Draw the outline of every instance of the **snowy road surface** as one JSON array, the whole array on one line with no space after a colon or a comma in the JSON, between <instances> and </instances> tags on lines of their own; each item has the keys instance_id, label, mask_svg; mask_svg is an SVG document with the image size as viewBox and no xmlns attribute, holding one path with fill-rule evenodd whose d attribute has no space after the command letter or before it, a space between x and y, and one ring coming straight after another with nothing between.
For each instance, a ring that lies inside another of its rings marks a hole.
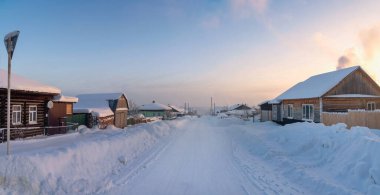
<instances>
[{"instance_id":1,"label":"snowy road surface","mask_svg":"<svg viewBox=\"0 0 380 195\"><path fill-rule=\"evenodd\" d=\"M148 165L144 164L139 166L144 166L144 170L137 176L130 181L126 178L122 178L124 183L111 191L111 194L189 194L271 194L280 193L299 194L303 192L294 187L288 182L281 183L281 181L274 171L264 168L260 161L251 161L252 159L240 159L241 156L246 156L247 151L240 151L238 145L242 137L233 136L234 130L231 121L216 121L212 124L206 119L204 120L196 120L180 129L180 133L164 147L156 154L155 158L150 161Z\"/></svg>"},{"instance_id":2,"label":"snowy road surface","mask_svg":"<svg viewBox=\"0 0 380 195\"><path fill-rule=\"evenodd\" d=\"M6 144L0 144L0 194L163 194L269 194L380 194L380 154L380 141L379 130L370 130L366 128L357 127L347 130L343 124L330 127L311 123L300 123L283 126L279 126L271 122L255 123L234 118L221 119L214 117L204 117L200 118L184 118L171 121L161 121L129 127L123 130L119 129L95 130L84 129L77 133L26 140L12 141L12 157L5 156Z\"/></svg>"}]
</instances>

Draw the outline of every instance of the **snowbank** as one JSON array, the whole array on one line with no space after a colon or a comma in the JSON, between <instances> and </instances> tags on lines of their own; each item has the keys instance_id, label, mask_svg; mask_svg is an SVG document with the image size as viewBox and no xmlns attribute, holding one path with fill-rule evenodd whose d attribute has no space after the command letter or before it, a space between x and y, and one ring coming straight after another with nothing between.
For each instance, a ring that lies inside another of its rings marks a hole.
<instances>
[{"instance_id":1,"label":"snowbank","mask_svg":"<svg viewBox=\"0 0 380 195\"><path fill-rule=\"evenodd\" d=\"M314 192L318 191L322 194L354 194L359 193L376 194L380 194L380 135L379 130L372 130L362 127L354 127L347 131L345 123L327 127L322 124L308 123L299 123L283 126L278 126L270 122L265 123L254 123L255 128L245 131L252 136L259 137L261 141L265 140L260 146L267 147L266 150L257 149L253 150L261 154L266 161L275 165L280 173Z\"/></svg>"},{"instance_id":2,"label":"snowbank","mask_svg":"<svg viewBox=\"0 0 380 195\"><path fill-rule=\"evenodd\" d=\"M133 159L142 154L147 150L158 144L166 137L171 134L173 130L184 125L189 120L177 120L175 121L160 121L148 124L144 124L123 130L117 129L97 130L81 129L80 133L76 133L42 139L38 139L12 142L12 151L13 155L9 157L5 156L6 144L0 144L0 194L10 193L19 194L50 194L54 193L63 194L101 193L105 189L112 186L112 182L103 181L105 177L113 174L117 174L118 170L121 166L125 166ZM106 187L103 183L107 183Z\"/></svg>"}]
</instances>

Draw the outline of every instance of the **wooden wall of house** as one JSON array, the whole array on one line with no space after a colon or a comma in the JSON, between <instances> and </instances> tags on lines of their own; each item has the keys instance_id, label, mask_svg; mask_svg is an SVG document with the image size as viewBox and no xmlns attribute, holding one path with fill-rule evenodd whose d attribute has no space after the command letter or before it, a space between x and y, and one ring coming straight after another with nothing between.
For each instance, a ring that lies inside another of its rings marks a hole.
<instances>
[{"instance_id":1,"label":"wooden wall of house","mask_svg":"<svg viewBox=\"0 0 380 195\"><path fill-rule=\"evenodd\" d=\"M294 105L293 106L293 119L298 120L302 120L303 114L302 105L305 104L312 104L314 108L313 112L314 116L314 122L320 122L320 103L319 98L313 98L311 99L305 99L289 100L285 100L281 103L283 103L283 110L282 114L283 118L287 118L288 109L287 105L290 104Z\"/></svg>"},{"instance_id":2,"label":"wooden wall of house","mask_svg":"<svg viewBox=\"0 0 380 195\"><path fill-rule=\"evenodd\" d=\"M336 95L345 94L360 94L375 95L379 95L380 97L380 87L370 78L368 74L365 73L362 69L358 69L349 75L344 79L336 86L326 93L324 96Z\"/></svg>"},{"instance_id":3,"label":"wooden wall of house","mask_svg":"<svg viewBox=\"0 0 380 195\"><path fill-rule=\"evenodd\" d=\"M53 107L53 108L49 110L49 126L57 126L62 125L62 118L65 117L71 116L73 112L73 103L63 102L54 102Z\"/></svg>"},{"instance_id":4,"label":"wooden wall of house","mask_svg":"<svg viewBox=\"0 0 380 195\"><path fill-rule=\"evenodd\" d=\"M46 116L48 112L48 110L46 106L48 101L53 98L53 95L42 95L25 92L26 93L11 91L11 116L12 114L12 105L21 105L21 125L12 125L11 123L11 128L18 127L42 127L47 124L47 120ZM7 98L6 91L0 90L0 127L4 129L7 125ZM37 106L37 124L29 124L29 106L33 105Z\"/></svg>"},{"instance_id":5,"label":"wooden wall of house","mask_svg":"<svg viewBox=\"0 0 380 195\"><path fill-rule=\"evenodd\" d=\"M372 102L374 102L376 106L375 105L376 109L380 109L380 98L323 98L323 111L326 112L347 112L349 108L350 109L352 110L363 109L367 109L367 103Z\"/></svg>"}]
</instances>

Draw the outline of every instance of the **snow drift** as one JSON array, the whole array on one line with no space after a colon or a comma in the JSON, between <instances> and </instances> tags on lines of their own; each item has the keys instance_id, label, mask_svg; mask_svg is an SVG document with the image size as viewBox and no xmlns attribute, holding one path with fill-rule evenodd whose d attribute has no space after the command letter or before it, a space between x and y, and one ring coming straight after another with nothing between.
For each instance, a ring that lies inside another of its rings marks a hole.
<instances>
[{"instance_id":1,"label":"snow drift","mask_svg":"<svg viewBox=\"0 0 380 195\"><path fill-rule=\"evenodd\" d=\"M38 139L12 142L13 155L9 157L5 156L5 144L1 144L0 152L4 156L0 156L0 193L30 194L51 193L67 194L86 193L93 193L100 192L109 186L104 186L104 178L109 175L115 174L120 166L125 166L130 161L160 142L174 130L185 124L188 120L178 120L174 122L167 122L161 121L150 124L144 124L122 130L118 129L95 130L83 129L79 133L75 133L61 136L51 137L39 140Z\"/></svg>"}]
</instances>

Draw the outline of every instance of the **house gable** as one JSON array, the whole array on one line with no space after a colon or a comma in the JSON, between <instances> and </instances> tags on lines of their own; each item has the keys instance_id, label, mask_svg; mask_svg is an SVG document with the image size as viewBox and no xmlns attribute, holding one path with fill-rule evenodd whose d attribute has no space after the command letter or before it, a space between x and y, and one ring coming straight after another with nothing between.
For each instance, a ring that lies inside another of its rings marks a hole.
<instances>
[{"instance_id":1,"label":"house gable","mask_svg":"<svg viewBox=\"0 0 380 195\"><path fill-rule=\"evenodd\" d=\"M328 96L346 94L356 94L371 95L375 95L380 96L380 88L376 82L361 68L358 68L358 69L354 71L348 75L335 86L322 96Z\"/></svg>"}]
</instances>

